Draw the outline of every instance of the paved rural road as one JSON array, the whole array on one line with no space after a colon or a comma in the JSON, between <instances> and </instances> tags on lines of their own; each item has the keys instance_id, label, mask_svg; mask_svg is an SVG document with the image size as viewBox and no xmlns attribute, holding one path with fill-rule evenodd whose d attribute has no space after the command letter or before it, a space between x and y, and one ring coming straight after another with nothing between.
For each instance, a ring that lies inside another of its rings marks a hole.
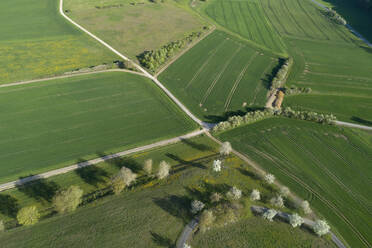
<instances>
[{"instance_id":1,"label":"paved rural road","mask_svg":"<svg viewBox=\"0 0 372 248\"><path fill-rule=\"evenodd\" d=\"M121 58L132 63L138 70L142 72L145 76L149 78L157 84L159 88L161 88L179 107L191 118L200 125L204 127L204 123L190 112L166 87L165 88L157 78L153 76L143 68L137 64L132 61L105 42L96 36L80 25L74 21L66 15L65 14L63 10L63 0L60 0L60 4L59 9L60 14L71 23L84 32L90 36L109 49Z\"/></svg>"},{"instance_id":2,"label":"paved rural road","mask_svg":"<svg viewBox=\"0 0 372 248\"><path fill-rule=\"evenodd\" d=\"M372 127L368 126L361 125L357 124L351 123L340 121L334 121L335 124L339 126L343 126L348 127L362 129L372 131Z\"/></svg>"},{"instance_id":3,"label":"paved rural road","mask_svg":"<svg viewBox=\"0 0 372 248\"><path fill-rule=\"evenodd\" d=\"M332 232L330 232L332 240L339 248L346 248L346 247L340 239L338 239L336 235ZM266 211L268 210L268 208L259 206L251 206L252 211L261 215L262 214ZM289 222L289 214L284 212L278 211L277 216ZM303 218L304 222L304 226L305 225L311 228L314 226L315 222L309 219L305 218Z\"/></svg>"},{"instance_id":4,"label":"paved rural road","mask_svg":"<svg viewBox=\"0 0 372 248\"><path fill-rule=\"evenodd\" d=\"M178 240L177 241L176 248L184 248L192 233L197 226L198 225L198 221L195 217L191 222L186 225L181 234Z\"/></svg>"},{"instance_id":5,"label":"paved rural road","mask_svg":"<svg viewBox=\"0 0 372 248\"><path fill-rule=\"evenodd\" d=\"M62 168L50 171L40 174L28 177L14 181L6 183L0 185L0 192L6 190L14 188L17 186L33 181L43 178L46 178L65 173L84 167L104 162L111 159L116 158L143 151L159 147L164 146L197 136L207 131L203 128L202 130L198 130L185 135L180 136L166 140L161 141L147 145L135 148L117 153L78 163Z\"/></svg>"},{"instance_id":6,"label":"paved rural road","mask_svg":"<svg viewBox=\"0 0 372 248\"><path fill-rule=\"evenodd\" d=\"M107 72L123 72L135 74L142 76L143 76L143 74L138 72L122 69L106 69L108 70L94 71L89 72L73 73L71 74L58 76L40 79L31 80L18 82L13 83L5 84L0 85L0 88L9 87L19 85L29 84L39 82L48 81L56 79L60 79L73 77L82 75L95 74Z\"/></svg>"}]
</instances>

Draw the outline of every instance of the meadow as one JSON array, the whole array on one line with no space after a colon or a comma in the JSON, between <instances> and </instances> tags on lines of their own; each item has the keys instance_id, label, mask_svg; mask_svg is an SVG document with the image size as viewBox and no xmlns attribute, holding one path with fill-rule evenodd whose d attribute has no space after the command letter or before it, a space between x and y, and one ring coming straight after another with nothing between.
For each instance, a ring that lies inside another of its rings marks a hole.
<instances>
[{"instance_id":1,"label":"meadow","mask_svg":"<svg viewBox=\"0 0 372 248\"><path fill-rule=\"evenodd\" d=\"M298 120L279 118L272 118L216 135L222 140L229 140L235 149L247 155L265 169L273 174L283 183L289 186L293 192L297 193L301 197L309 200L312 207L316 209L318 213L330 222L333 227L333 231L340 233L351 247L369 247L372 241L372 223L367 221L370 217L372 208L371 196L372 192L371 182L372 134L356 130L312 123Z\"/></svg>"},{"instance_id":2,"label":"meadow","mask_svg":"<svg viewBox=\"0 0 372 248\"><path fill-rule=\"evenodd\" d=\"M285 52L294 58L294 65L290 73L286 86L308 87L312 89L311 94L306 96L300 95L286 97L284 101L285 106L322 112L333 113L341 120L363 124L372 122L371 107L372 63L371 55L372 49L368 47L348 30L345 26L335 24L322 13L320 8L310 1L289 0L273 1L266 0L260 1L232 1L214 0L201 7L202 12L222 26L251 41L276 51L280 51L279 47L284 47ZM357 21L354 9L349 11L355 18L353 24ZM362 22L367 18L359 17L362 26L369 22ZM335 7L343 3L337 3L333 0ZM365 120L360 122L356 120Z\"/></svg>"},{"instance_id":3,"label":"meadow","mask_svg":"<svg viewBox=\"0 0 372 248\"><path fill-rule=\"evenodd\" d=\"M155 3L148 0L80 0L64 0L64 9L71 18L108 43L120 52L134 59L146 50L155 50L168 43L175 40L182 39L185 35L195 31L200 31L203 26L203 21L194 13L186 9L182 6L178 6L174 0L163 2L159 1Z\"/></svg>"},{"instance_id":4,"label":"meadow","mask_svg":"<svg viewBox=\"0 0 372 248\"><path fill-rule=\"evenodd\" d=\"M246 43L236 38L221 31L214 31L167 68L164 72L160 74L159 80L190 108L192 112L204 120L209 121L215 121L215 118L221 116L226 112L244 110L248 107L264 106L268 91L271 74L273 70L279 63L278 58L269 53L257 50L253 48Z\"/></svg>"},{"instance_id":5,"label":"meadow","mask_svg":"<svg viewBox=\"0 0 372 248\"><path fill-rule=\"evenodd\" d=\"M257 180L253 172L244 162L233 156L225 160L223 173L217 175L211 171L211 163L218 155L218 145L204 135L189 140L96 165L45 180L44 184L49 185L49 194L30 185L28 190L21 188L1 193L1 199L10 198L17 202L19 207L36 203L43 212L43 218L40 223L30 227L18 227L0 234L0 242L3 247L93 247L173 247L184 226L193 218L189 213L191 200L208 196L210 188L226 188L236 185L247 195L252 188L258 188L266 198L271 197L274 193ZM117 172L122 165L128 167L140 175L135 185L118 196L108 195L78 208L74 213L50 216L50 198L59 187L66 187L70 185L79 185L85 192L85 198L89 197L92 193L102 191L113 173ZM333 246L326 239L322 239L301 229L294 229L285 223L264 221L259 217L251 217L247 220L226 226L232 232L236 231L236 235L242 232L250 232L252 228L241 223L254 223L257 228L254 237L262 241L263 247L271 247L279 242L290 247L300 247L311 245L318 247L329 247ZM170 176L165 181L152 180L146 181L141 167L144 161L149 158L153 159L156 171L158 163L162 160L169 162L172 167ZM217 229L206 233L206 239L222 229ZM224 240L220 244L230 245L230 240ZM204 235L198 233L196 240L203 239ZM5 205L1 204L0 211L4 213ZM7 216L12 223L12 217Z\"/></svg>"},{"instance_id":6,"label":"meadow","mask_svg":"<svg viewBox=\"0 0 372 248\"><path fill-rule=\"evenodd\" d=\"M90 158L102 155L101 153L128 149L179 135L197 128L197 125L192 122L148 79L142 76L119 72L108 72L98 74L81 76L2 88L0 90L1 118L0 137L0 155L2 162L0 168L0 182L10 181L22 176L38 173Z\"/></svg>"},{"instance_id":7,"label":"meadow","mask_svg":"<svg viewBox=\"0 0 372 248\"><path fill-rule=\"evenodd\" d=\"M61 17L58 11L58 0L18 0L14 1L8 0L0 1L0 31L2 34L0 38L0 84L6 83L58 75L81 68L105 64L111 64L117 57L98 43L74 28Z\"/></svg>"}]
</instances>

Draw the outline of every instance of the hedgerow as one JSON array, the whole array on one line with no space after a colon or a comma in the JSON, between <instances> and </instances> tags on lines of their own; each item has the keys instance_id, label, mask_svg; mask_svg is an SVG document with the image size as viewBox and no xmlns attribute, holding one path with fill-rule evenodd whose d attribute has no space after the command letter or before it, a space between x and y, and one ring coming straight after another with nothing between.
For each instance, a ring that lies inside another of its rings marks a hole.
<instances>
[{"instance_id":1,"label":"hedgerow","mask_svg":"<svg viewBox=\"0 0 372 248\"><path fill-rule=\"evenodd\" d=\"M287 77L289 70L291 67L293 63L293 58L289 57L289 58L285 60L285 61L275 75L271 82L270 90L273 90L282 86Z\"/></svg>"}]
</instances>

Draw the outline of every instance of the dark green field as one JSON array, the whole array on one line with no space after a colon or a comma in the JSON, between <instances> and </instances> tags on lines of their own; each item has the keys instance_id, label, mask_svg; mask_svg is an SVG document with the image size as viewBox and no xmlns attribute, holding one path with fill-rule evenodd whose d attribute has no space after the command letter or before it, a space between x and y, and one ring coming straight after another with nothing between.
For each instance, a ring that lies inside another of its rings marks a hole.
<instances>
[{"instance_id":1,"label":"dark green field","mask_svg":"<svg viewBox=\"0 0 372 248\"><path fill-rule=\"evenodd\" d=\"M370 219L372 208L371 166L372 154L372 134L350 129L341 128L330 126L324 126L310 122L279 118L274 118L219 134L219 138L230 141L236 149L246 154L258 163L265 169L276 175L280 180L303 198L310 200L312 206L331 223L352 247L368 247L372 242L372 223L366 220Z\"/></svg>"},{"instance_id":2,"label":"dark green field","mask_svg":"<svg viewBox=\"0 0 372 248\"><path fill-rule=\"evenodd\" d=\"M218 175L211 173L210 166L218 151L218 145L205 136L196 138L154 150L145 152L85 169L85 174L81 171L67 173L47 180L46 184L50 185L54 183L61 188L72 184L79 185L88 193L93 192L101 187L110 176L122 166L130 167L142 176L141 165L145 159L150 158L154 159L156 167L160 160L167 160L172 166L172 172L170 177L162 182L155 180L146 183L144 178L140 177L134 189L127 190L118 196L108 196L87 205L79 208L72 214L59 215L46 219L31 227L18 227L0 234L0 242L4 248L41 247L172 247L186 224L193 218L189 213L191 199L199 199L209 193L205 189L216 187L230 187L234 185L243 190L244 194L248 194L253 188L258 188L266 198L272 197L273 193L266 188L252 175L253 171L236 157L231 157L224 162L225 169ZM243 223L252 223L257 228L252 237L262 241L260 247L272 247L279 243L289 247L320 247L333 247L324 239L320 239L305 230L298 229L294 230L290 225L278 222L268 223L257 216L247 220L226 226L230 230L251 231L251 227L245 227ZM46 197L45 191L37 191L35 186L28 190L13 190L8 193L13 199L17 199L20 206L37 203L40 208L48 208L50 203ZM231 243L230 234L218 243L224 247L237 243ZM216 235L221 229L215 229L205 234L206 238ZM4 199L6 194L1 192L0 199ZM51 210L46 210L44 217L49 214ZM199 235L195 240L202 243ZM207 247L204 245L192 247ZM252 244L251 240L245 244ZM3 204L0 210L4 210Z\"/></svg>"},{"instance_id":3,"label":"dark green field","mask_svg":"<svg viewBox=\"0 0 372 248\"><path fill-rule=\"evenodd\" d=\"M185 133L195 128L195 124L188 120L178 109L150 80L140 76L119 72L90 75L3 88L0 89L1 120L0 135L0 157L2 161L0 168L0 182L8 181L19 177L37 173L55 168L84 159L95 157L104 152L123 150Z\"/></svg>"},{"instance_id":4,"label":"dark green field","mask_svg":"<svg viewBox=\"0 0 372 248\"><path fill-rule=\"evenodd\" d=\"M274 67L278 65L278 59L269 53L256 50L247 44L232 36L220 31L215 31L208 36L175 62L164 72L158 77L162 82L199 117L207 121L213 121L216 116L220 116L229 111L245 110L245 107L261 106L265 105L269 84L268 80Z\"/></svg>"},{"instance_id":5,"label":"dark green field","mask_svg":"<svg viewBox=\"0 0 372 248\"><path fill-rule=\"evenodd\" d=\"M98 43L86 35L76 29L63 18L58 12L59 0L1 0L0 5L0 84L31 79L36 79L44 77L58 75L68 71L104 64L109 64L118 59L118 57Z\"/></svg>"}]
</instances>

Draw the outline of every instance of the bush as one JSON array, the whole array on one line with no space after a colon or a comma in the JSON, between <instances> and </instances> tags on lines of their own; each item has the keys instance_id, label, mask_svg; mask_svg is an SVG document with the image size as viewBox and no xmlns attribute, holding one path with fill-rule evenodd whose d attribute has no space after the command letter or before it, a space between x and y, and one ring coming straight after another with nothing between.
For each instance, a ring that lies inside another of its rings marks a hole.
<instances>
[{"instance_id":1,"label":"bush","mask_svg":"<svg viewBox=\"0 0 372 248\"><path fill-rule=\"evenodd\" d=\"M293 95L304 94L308 94L312 92L312 89L310 88L299 87L295 86L291 86L290 88L285 87L283 90L284 90L285 95Z\"/></svg>"},{"instance_id":2,"label":"bush","mask_svg":"<svg viewBox=\"0 0 372 248\"><path fill-rule=\"evenodd\" d=\"M151 175L152 171L152 167L153 163L152 159L147 159L144 163L143 168L144 172L148 175Z\"/></svg>"},{"instance_id":3,"label":"bush","mask_svg":"<svg viewBox=\"0 0 372 248\"><path fill-rule=\"evenodd\" d=\"M333 124L333 121L337 120L335 116L331 114L330 115L326 114L319 114L315 112L309 111L297 111L293 110L289 107L288 107L283 110L277 112L277 115L285 116L285 117L303 120L306 120L320 123L325 124Z\"/></svg>"},{"instance_id":4,"label":"bush","mask_svg":"<svg viewBox=\"0 0 372 248\"><path fill-rule=\"evenodd\" d=\"M266 174L264 177L264 181L268 184L273 184L275 181L275 177L274 175L269 173L270 174Z\"/></svg>"},{"instance_id":5,"label":"bush","mask_svg":"<svg viewBox=\"0 0 372 248\"><path fill-rule=\"evenodd\" d=\"M3 221L4 220L0 220L0 232L4 231L5 229L5 225Z\"/></svg>"},{"instance_id":6,"label":"bush","mask_svg":"<svg viewBox=\"0 0 372 248\"><path fill-rule=\"evenodd\" d=\"M38 222L40 217L40 214L36 206L30 206L22 208L18 213L17 216L18 223L22 225L32 225Z\"/></svg>"},{"instance_id":7,"label":"bush","mask_svg":"<svg viewBox=\"0 0 372 248\"><path fill-rule=\"evenodd\" d=\"M317 220L314 225L313 227L313 231L319 236L325 235L326 234L330 231L330 227L326 221L324 220Z\"/></svg>"},{"instance_id":8,"label":"bush","mask_svg":"<svg viewBox=\"0 0 372 248\"><path fill-rule=\"evenodd\" d=\"M295 214L289 215L289 222L292 226L293 227L301 226L304 222L303 218L299 215L297 213L293 213Z\"/></svg>"},{"instance_id":9,"label":"bush","mask_svg":"<svg viewBox=\"0 0 372 248\"><path fill-rule=\"evenodd\" d=\"M283 206L284 208L284 202L283 198L279 195L275 197L274 197L270 200L270 204L276 207L282 208Z\"/></svg>"},{"instance_id":10,"label":"bush","mask_svg":"<svg viewBox=\"0 0 372 248\"><path fill-rule=\"evenodd\" d=\"M222 199L222 195L220 193L216 192L214 193L210 196L210 199L211 203L215 203L220 201Z\"/></svg>"},{"instance_id":11,"label":"bush","mask_svg":"<svg viewBox=\"0 0 372 248\"><path fill-rule=\"evenodd\" d=\"M195 214L201 211L205 206L206 205L202 202L198 200L194 200L193 202L192 200L191 207L191 213Z\"/></svg>"},{"instance_id":12,"label":"bush","mask_svg":"<svg viewBox=\"0 0 372 248\"><path fill-rule=\"evenodd\" d=\"M123 179L120 175L116 175L111 178L111 188L114 193L114 194L118 194L122 192L126 186L126 185Z\"/></svg>"},{"instance_id":13,"label":"bush","mask_svg":"<svg viewBox=\"0 0 372 248\"><path fill-rule=\"evenodd\" d=\"M213 163L213 171L218 172L222 171L221 170L221 161L219 160L214 160Z\"/></svg>"},{"instance_id":14,"label":"bush","mask_svg":"<svg viewBox=\"0 0 372 248\"><path fill-rule=\"evenodd\" d=\"M163 161L161 161L157 175L158 179L162 179L166 178L169 174L170 166L167 162Z\"/></svg>"},{"instance_id":15,"label":"bush","mask_svg":"<svg viewBox=\"0 0 372 248\"><path fill-rule=\"evenodd\" d=\"M234 200L236 200L240 199L242 195L242 191L234 186L227 192L227 198Z\"/></svg>"},{"instance_id":16,"label":"bush","mask_svg":"<svg viewBox=\"0 0 372 248\"><path fill-rule=\"evenodd\" d=\"M328 18L337 24L342 25L346 25L347 23L345 19L341 16L334 10L327 8L322 12L328 17Z\"/></svg>"},{"instance_id":17,"label":"bush","mask_svg":"<svg viewBox=\"0 0 372 248\"><path fill-rule=\"evenodd\" d=\"M131 185L136 180L137 176L137 174L132 172L132 170L128 168L124 167L123 166L120 170L119 175L122 179L127 187Z\"/></svg>"},{"instance_id":18,"label":"bush","mask_svg":"<svg viewBox=\"0 0 372 248\"><path fill-rule=\"evenodd\" d=\"M273 218L277 215L277 211L273 209L269 209L263 214L263 218L269 220L269 221L273 221Z\"/></svg>"},{"instance_id":19,"label":"bush","mask_svg":"<svg viewBox=\"0 0 372 248\"><path fill-rule=\"evenodd\" d=\"M312 210L311 210L309 202L305 200L306 201L303 201L301 202L301 206L300 206L302 210L305 214L311 214L312 212Z\"/></svg>"},{"instance_id":20,"label":"bush","mask_svg":"<svg viewBox=\"0 0 372 248\"><path fill-rule=\"evenodd\" d=\"M228 142L223 142L221 145L219 152L220 152L220 155L225 156L229 155L231 153L232 149L231 144Z\"/></svg>"},{"instance_id":21,"label":"bush","mask_svg":"<svg viewBox=\"0 0 372 248\"><path fill-rule=\"evenodd\" d=\"M215 220L215 217L212 211L210 210L204 210L201 215L199 221L199 227L201 232L204 232L210 228Z\"/></svg>"},{"instance_id":22,"label":"bush","mask_svg":"<svg viewBox=\"0 0 372 248\"><path fill-rule=\"evenodd\" d=\"M67 190L59 191L53 199L53 204L55 208L56 211L60 213L71 212L75 210L82 201L83 191L77 186L70 186Z\"/></svg>"},{"instance_id":23,"label":"bush","mask_svg":"<svg viewBox=\"0 0 372 248\"><path fill-rule=\"evenodd\" d=\"M261 199L259 190L255 189L253 189L251 193L250 198L252 201L257 201Z\"/></svg>"},{"instance_id":24,"label":"bush","mask_svg":"<svg viewBox=\"0 0 372 248\"><path fill-rule=\"evenodd\" d=\"M290 194L290 191L288 187L283 186L281 187L279 192L281 196L286 197Z\"/></svg>"},{"instance_id":25,"label":"bush","mask_svg":"<svg viewBox=\"0 0 372 248\"><path fill-rule=\"evenodd\" d=\"M273 78L271 82L270 90L272 91L280 87L284 84L290 68L291 67L293 63L293 59L291 57L287 59L286 59Z\"/></svg>"}]
</instances>

